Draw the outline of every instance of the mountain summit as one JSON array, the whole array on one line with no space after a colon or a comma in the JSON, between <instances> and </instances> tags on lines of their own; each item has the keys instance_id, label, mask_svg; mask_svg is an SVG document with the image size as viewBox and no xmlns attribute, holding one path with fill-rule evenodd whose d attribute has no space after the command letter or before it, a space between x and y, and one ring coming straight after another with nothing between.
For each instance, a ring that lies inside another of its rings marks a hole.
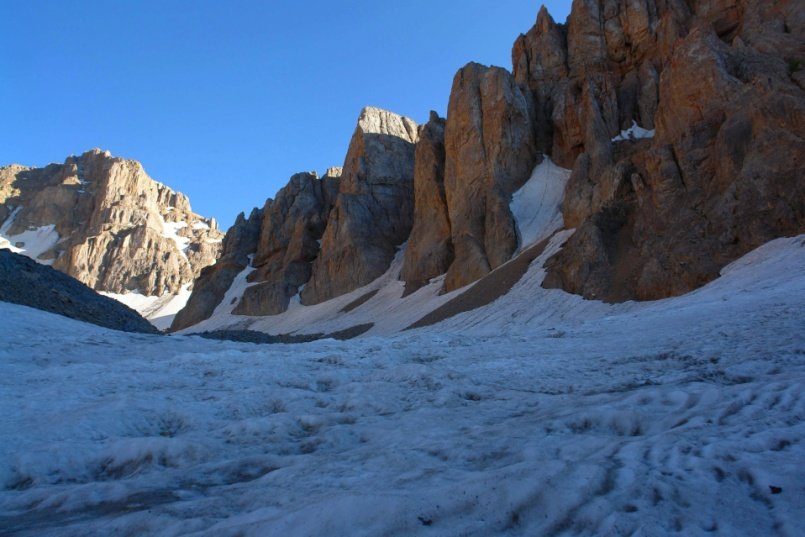
<instances>
[{"instance_id":1,"label":"mountain summit","mask_svg":"<svg viewBox=\"0 0 805 537\"><path fill-rule=\"evenodd\" d=\"M114 157L107 151L94 149L77 157L71 156L62 164L52 164L43 168L31 168L15 165L0 168L0 247L9 248L70 275L96 290L114 295L149 317L153 316L184 289L185 293L203 267L213 263L220 252L222 235L214 221L193 213L187 197L150 178L139 162Z\"/></svg>"}]
</instances>

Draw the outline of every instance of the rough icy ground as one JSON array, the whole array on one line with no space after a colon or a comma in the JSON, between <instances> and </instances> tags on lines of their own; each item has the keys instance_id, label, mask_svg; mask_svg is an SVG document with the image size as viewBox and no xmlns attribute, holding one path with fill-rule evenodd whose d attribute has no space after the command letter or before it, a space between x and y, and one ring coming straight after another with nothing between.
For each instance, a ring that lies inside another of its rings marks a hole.
<instances>
[{"instance_id":1,"label":"rough icy ground","mask_svg":"<svg viewBox=\"0 0 805 537\"><path fill-rule=\"evenodd\" d=\"M805 399L805 237L775 241L731 266L720 279L691 295L655 303L614 307L580 300L560 315L506 324L506 300L490 305L483 334L457 330L458 316L446 327L346 342L324 341L298 346L258 346L180 337L165 338L119 334L17 306L0 304L0 530L3 535L696 535L805 535Z\"/></svg>"}]
</instances>

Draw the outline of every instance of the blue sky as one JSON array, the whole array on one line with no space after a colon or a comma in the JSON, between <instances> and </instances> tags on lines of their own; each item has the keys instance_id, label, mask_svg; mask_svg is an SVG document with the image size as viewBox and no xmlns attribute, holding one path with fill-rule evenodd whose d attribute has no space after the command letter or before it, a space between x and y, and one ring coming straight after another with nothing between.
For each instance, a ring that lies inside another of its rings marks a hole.
<instances>
[{"instance_id":1,"label":"blue sky","mask_svg":"<svg viewBox=\"0 0 805 537\"><path fill-rule=\"evenodd\" d=\"M511 47L517 35L530 29L541 3L527 0L412 0L393 2L354 0L337 1L132 1L1 0L0 17L6 22L0 36L0 111L5 122L0 132L0 165L13 163L41 166L97 146L120 156L140 160L150 176L188 195L195 212L216 217L225 229L240 211L248 211L276 193L293 173L341 165L360 110L365 105L379 106L425 122L431 109L445 115L452 78L458 68L471 61L511 68ZM570 9L570 0L544 2L557 21L564 21Z\"/></svg>"}]
</instances>

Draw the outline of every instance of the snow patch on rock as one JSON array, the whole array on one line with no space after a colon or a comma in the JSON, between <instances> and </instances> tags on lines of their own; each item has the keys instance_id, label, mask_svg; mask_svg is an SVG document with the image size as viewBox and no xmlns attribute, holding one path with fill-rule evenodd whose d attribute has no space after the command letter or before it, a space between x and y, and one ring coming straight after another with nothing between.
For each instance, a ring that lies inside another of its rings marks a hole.
<instances>
[{"instance_id":1,"label":"snow patch on rock","mask_svg":"<svg viewBox=\"0 0 805 537\"><path fill-rule=\"evenodd\" d=\"M655 129L649 130L639 126L636 121L632 121L632 126L628 129L624 130L617 136L612 139L612 142L619 142L631 140L646 139L653 138L655 135Z\"/></svg>"},{"instance_id":2,"label":"snow patch on rock","mask_svg":"<svg viewBox=\"0 0 805 537\"><path fill-rule=\"evenodd\" d=\"M563 226L561 207L565 186L572 171L556 166L546 154L540 164L536 166L530 178L512 197L510 209L515 219L520 240L520 246L521 250L548 237Z\"/></svg>"},{"instance_id":3,"label":"snow patch on rock","mask_svg":"<svg viewBox=\"0 0 805 537\"><path fill-rule=\"evenodd\" d=\"M236 327L273 334L297 334L330 333L366 324L374 323L367 335L391 334L402 330L419 319L426 313L438 307L467 288L440 295L444 276L433 279L429 284L406 297L402 297L405 286L398 278L404 259L405 244L397 253L388 270L380 277L365 286L330 300L310 306L301 305L298 294L292 297L287 311L277 315L259 317L235 315L231 313L247 286L246 277L253 269L247 268L234 281L221 303L210 318L180 332L185 334ZM358 308L344 312L345 306L371 293L376 293Z\"/></svg>"},{"instance_id":4,"label":"snow patch on rock","mask_svg":"<svg viewBox=\"0 0 805 537\"><path fill-rule=\"evenodd\" d=\"M188 227L188 223L183 221L175 222L167 222L163 219L162 223L163 229L163 237L173 240L177 248L182 255L187 258L186 250L191 242L189 238L178 235L178 230Z\"/></svg>"},{"instance_id":5,"label":"snow patch on rock","mask_svg":"<svg viewBox=\"0 0 805 537\"><path fill-rule=\"evenodd\" d=\"M54 259L39 259L41 255L50 250L59 242L60 237L53 224L28 229L20 234L13 235L7 234L11 227L17 214L21 210L18 206L6 220L0 228L0 249L8 249L15 253L19 253L35 260L44 265L53 265Z\"/></svg>"}]
</instances>

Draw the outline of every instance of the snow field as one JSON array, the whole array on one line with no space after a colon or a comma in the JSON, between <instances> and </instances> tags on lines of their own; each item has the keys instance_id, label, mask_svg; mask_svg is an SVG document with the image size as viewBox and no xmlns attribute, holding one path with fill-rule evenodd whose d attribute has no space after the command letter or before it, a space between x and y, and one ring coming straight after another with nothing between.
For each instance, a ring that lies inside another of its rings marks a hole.
<instances>
[{"instance_id":1,"label":"snow field","mask_svg":"<svg viewBox=\"0 0 805 537\"><path fill-rule=\"evenodd\" d=\"M805 382L805 238L776 240L727 267L720 279L687 296L649 303L609 306L554 291L539 298L541 315L526 316L522 299L506 301L518 288L486 307L447 323L390 337L263 346L180 337L162 337L116 333L14 305L0 304L0 415L0 528L14 535L703 535L805 535L805 436L803 386Z\"/></svg>"}]
</instances>

